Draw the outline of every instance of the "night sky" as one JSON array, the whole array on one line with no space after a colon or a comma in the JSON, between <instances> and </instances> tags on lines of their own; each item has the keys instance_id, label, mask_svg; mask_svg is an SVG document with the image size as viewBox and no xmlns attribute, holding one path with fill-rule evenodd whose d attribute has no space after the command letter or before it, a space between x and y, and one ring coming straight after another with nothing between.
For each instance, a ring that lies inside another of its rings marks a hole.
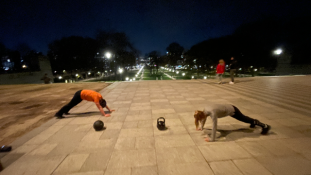
<instances>
[{"instance_id":1,"label":"night sky","mask_svg":"<svg viewBox=\"0 0 311 175\"><path fill-rule=\"evenodd\" d=\"M80 0L2 0L0 3L0 41L8 48L12 49L20 43L26 43L33 49L46 54L49 43L57 39L74 35L95 38L97 29L110 30L126 33L136 48L141 51L141 56L156 49L164 54L167 46L173 42L177 42L186 49L190 49L191 46L206 39L228 35L232 34L236 28L245 23L267 17L282 18L296 17L310 15L311 6L309 1L261 0L217 0L211 1L173 0L161 0L157 1L139 0Z\"/></svg>"}]
</instances>

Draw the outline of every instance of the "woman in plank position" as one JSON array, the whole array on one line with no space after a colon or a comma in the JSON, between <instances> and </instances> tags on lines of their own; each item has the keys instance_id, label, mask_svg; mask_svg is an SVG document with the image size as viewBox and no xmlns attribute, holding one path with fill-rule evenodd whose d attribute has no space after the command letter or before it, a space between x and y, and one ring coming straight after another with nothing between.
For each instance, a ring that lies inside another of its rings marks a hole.
<instances>
[{"instance_id":1,"label":"woman in plank position","mask_svg":"<svg viewBox=\"0 0 311 175\"><path fill-rule=\"evenodd\" d=\"M230 116L236 119L245 123L249 123L250 124L250 128L255 128L253 127L258 126L262 127L262 131L261 133L262 135L266 135L271 128L271 126L263 123L255 119L249 117L242 114L238 108L232 105L228 104L214 104L206 106L203 110L203 111L196 110L194 114L196 130L203 130L204 125L208 116L210 116L212 120L213 124L211 138L207 137L204 141L211 142L215 141L216 132L217 128L217 122L218 118L227 117L225 116ZM201 123L201 127L199 129L199 122Z\"/></svg>"}]
</instances>

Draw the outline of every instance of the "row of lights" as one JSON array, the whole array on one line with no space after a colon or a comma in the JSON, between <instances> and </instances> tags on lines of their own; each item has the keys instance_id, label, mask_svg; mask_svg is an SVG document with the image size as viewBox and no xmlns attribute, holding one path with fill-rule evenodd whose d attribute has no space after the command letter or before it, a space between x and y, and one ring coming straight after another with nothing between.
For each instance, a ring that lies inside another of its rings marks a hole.
<instances>
[{"instance_id":1,"label":"row of lights","mask_svg":"<svg viewBox=\"0 0 311 175\"><path fill-rule=\"evenodd\" d=\"M172 69L161 67L163 69L173 72L175 72L173 69ZM179 71L176 71L176 75L177 74L179 74ZM185 73L182 73L182 76L185 76Z\"/></svg>"},{"instance_id":2,"label":"row of lights","mask_svg":"<svg viewBox=\"0 0 311 175\"><path fill-rule=\"evenodd\" d=\"M142 66L138 72L137 74L136 74L134 78L130 79L129 80L129 76L128 78L127 76L125 80L128 81L135 81L137 79L135 77L137 77L138 77L140 73L143 69L144 66Z\"/></svg>"}]
</instances>

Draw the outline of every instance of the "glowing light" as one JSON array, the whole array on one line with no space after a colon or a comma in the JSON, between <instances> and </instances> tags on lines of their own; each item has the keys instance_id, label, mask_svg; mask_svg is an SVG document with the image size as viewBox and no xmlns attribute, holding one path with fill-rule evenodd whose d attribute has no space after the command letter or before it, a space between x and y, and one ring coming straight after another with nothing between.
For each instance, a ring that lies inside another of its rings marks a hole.
<instances>
[{"instance_id":1,"label":"glowing light","mask_svg":"<svg viewBox=\"0 0 311 175\"><path fill-rule=\"evenodd\" d=\"M283 52L282 49L278 49L274 51L274 54L279 55Z\"/></svg>"},{"instance_id":2,"label":"glowing light","mask_svg":"<svg viewBox=\"0 0 311 175\"><path fill-rule=\"evenodd\" d=\"M204 80L205 79L208 77L204 76Z\"/></svg>"},{"instance_id":3,"label":"glowing light","mask_svg":"<svg viewBox=\"0 0 311 175\"><path fill-rule=\"evenodd\" d=\"M194 77L195 76L192 76L192 80Z\"/></svg>"},{"instance_id":4,"label":"glowing light","mask_svg":"<svg viewBox=\"0 0 311 175\"><path fill-rule=\"evenodd\" d=\"M185 73L182 73L182 76L185 76Z\"/></svg>"},{"instance_id":5,"label":"glowing light","mask_svg":"<svg viewBox=\"0 0 311 175\"><path fill-rule=\"evenodd\" d=\"M111 58L111 53L108 52L104 55L109 59Z\"/></svg>"},{"instance_id":6,"label":"glowing light","mask_svg":"<svg viewBox=\"0 0 311 175\"><path fill-rule=\"evenodd\" d=\"M130 78L126 77L126 81L130 80L128 79Z\"/></svg>"},{"instance_id":7,"label":"glowing light","mask_svg":"<svg viewBox=\"0 0 311 175\"><path fill-rule=\"evenodd\" d=\"M62 76L57 77L60 79L62 79Z\"/></svg>"}]
</instances>

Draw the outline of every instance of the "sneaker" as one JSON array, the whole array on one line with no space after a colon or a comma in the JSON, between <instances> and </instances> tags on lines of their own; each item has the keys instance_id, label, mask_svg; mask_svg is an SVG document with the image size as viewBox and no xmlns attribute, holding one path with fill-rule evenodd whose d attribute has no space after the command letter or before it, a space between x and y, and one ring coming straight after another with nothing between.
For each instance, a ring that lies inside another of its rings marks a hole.
<instances>
[{"instance_id":1,"label":"sneaker","mask_svg":"<svg viewBox=\"0 0 311 175\"><path fill-rule=\"evenodd\" d=\"M12 147L10 146L6 146L4 145L0 147L0 152L7 152L11 151Z\"/></svg>"},{"instance_id":2,"label":"sneaker","mask_svg":"<svg viewBox=\"0 0 311 175\"><path fill-rule=\"evenodd\" d=\"M268 127L262 128L262 132L261 133L262 135L266 135L271 128L271 126L269 125L266 126Z\"/></svg>"},{"instance_id":3,"label":"sneaker","mask_svg":"<svg viewBox=\"0 0 311 175\"><path fill-rule=\"evenodd\" d=\"M229 84L233 84L235 83L230 81Z\"/></svg>"},{"instance_id":4,"label":"sneaker","mask_svg":"<svg viewBox=\"0 0 311 175\"><path fill-rule=\"evenodd\" d=\"M61 115L57 115L56 113L55 117L58 119L59 119L66 118Z\"/></svg>"},{"instance_id":5,"label":"sneaker","mask_svg":"<svg viewBox=\"0 0 311 175\"><path fill-rule=\"evenodd\" d=\"M251 124L250 127L251 128L255 128L255 124Z\"/></svg>"}]
</instances>

